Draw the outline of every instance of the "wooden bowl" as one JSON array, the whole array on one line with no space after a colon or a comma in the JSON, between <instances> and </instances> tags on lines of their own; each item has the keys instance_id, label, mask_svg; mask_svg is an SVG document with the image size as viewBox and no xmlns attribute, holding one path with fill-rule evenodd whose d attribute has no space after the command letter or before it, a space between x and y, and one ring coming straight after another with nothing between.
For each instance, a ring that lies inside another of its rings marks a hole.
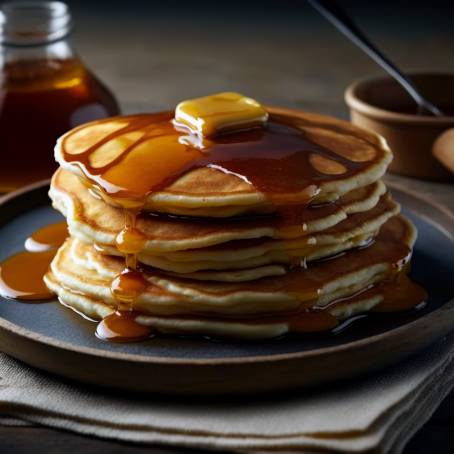
<instances>
[{"instance_id":1,"label":"wooden bowl","mask_svg":"<svg viewBox=\"0 0 454 454\"><path fill-rule=\"evenodd\" d=\"M447 137L447 131L454 127L454 74L415 74L410 76L423 94L448 115L441 117L425 116L417 115L415 103L403 89L392 79L388 77L378 77L365 80L354 83L347 88L345 95L345 99L350 109L351 121L358 126L375 131L384 137L387 141L394 154L394 159L390 166L390 171L399 174L412 177L442 181L454 181L454 176L433 156L433 149Z\"/></svg>"}]
</instances>

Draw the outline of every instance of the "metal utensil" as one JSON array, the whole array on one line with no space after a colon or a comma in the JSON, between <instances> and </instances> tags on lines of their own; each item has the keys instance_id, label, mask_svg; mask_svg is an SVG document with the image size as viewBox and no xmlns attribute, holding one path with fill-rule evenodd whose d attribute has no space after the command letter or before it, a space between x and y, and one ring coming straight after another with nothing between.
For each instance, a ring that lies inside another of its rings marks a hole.
<instances>
[{"instance_id":1,"label":"metal utensil","mask_svg":"<svg viewBox=\"0 0 454 454\"><path fill-rule=\"evenodd\" d=\"M393 63L380 51L375 47L350 18L346 12L339 6L335 0L308 0L309 4L314 8L340 31L359 47L403 87L417 104L418 108L418 115L430 114L436 116L444 116L443 112L424 97L410 79Z\"/></svg>"}]
</instances>

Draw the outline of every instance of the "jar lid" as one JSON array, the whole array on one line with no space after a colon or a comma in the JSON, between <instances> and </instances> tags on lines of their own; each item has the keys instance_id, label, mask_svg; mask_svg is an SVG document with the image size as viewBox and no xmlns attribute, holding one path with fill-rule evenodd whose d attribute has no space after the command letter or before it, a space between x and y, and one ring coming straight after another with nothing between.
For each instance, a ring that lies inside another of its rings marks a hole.
<instances>
[{"instance_id":1,"label":"jar lid","mask_svg":"<svg viewBox=\"0 0 454 454\"><path fill-rule=\"evenodd\" d=\"M22 46L41 45L49 43L63 38L68 35L72 27L71 13L67 4L57 1L46 2L40 1L17 1L4 3L0 9L0 43L4 45Z\"/></svg>"}]
</instances>

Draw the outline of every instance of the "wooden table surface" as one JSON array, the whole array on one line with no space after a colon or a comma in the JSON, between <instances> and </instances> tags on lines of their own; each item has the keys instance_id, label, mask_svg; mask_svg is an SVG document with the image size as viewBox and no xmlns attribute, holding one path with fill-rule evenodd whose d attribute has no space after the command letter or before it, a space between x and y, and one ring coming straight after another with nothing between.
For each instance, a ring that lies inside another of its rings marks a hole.
<instances>
[{"instance_id":1,"label":"wooden table surface","mask_svg":"<svg viewBox=\"0 0 454 454\"><path fill-rule=\"evenodd\" d=\"M216 15L212 3L171 4L167 6L130 0L126 2L91 2L89 7L82 2L68 2L74 7L76 20L75 42L82 58L116 93L124 111L128 113L170 108L179 100L218 91L235 90L256 98L265 103L293 107L348 118L348 113L343 101L343 90L351 81L381 73L372 62L326 24L304 2L251 2L244 8L245 2L216 3ZM454 71L454 44L453 9L434 0L424 8L414 1L409 8L409 2L376 2L372 8L370 2L344 1L347 7L384 51L408 71ZM104 453L131 453L170 454L196 451L134 445L96 439L45 428L29 427L0 427L0 453L42 453L80 452L85 454ZM452 393L430 420L412 440L406 450L407 454L454 453L454 393ZM416 181L390 175L389 179L454 209L454 186Z\"/></svg>"}]
</instances>

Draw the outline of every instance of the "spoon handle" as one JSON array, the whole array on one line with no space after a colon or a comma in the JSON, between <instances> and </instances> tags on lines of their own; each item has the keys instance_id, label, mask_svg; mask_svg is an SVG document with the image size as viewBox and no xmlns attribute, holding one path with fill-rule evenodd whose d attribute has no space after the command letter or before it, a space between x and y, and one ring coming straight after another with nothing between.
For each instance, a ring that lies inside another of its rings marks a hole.
<instances>
[{"instance_id":1,"label":"spoon handle","mask_svg":"<svg viewBox=\"0 0 454 454\"><path fill-rule=\"evenodd\" d=\"M420 111L428 111L436 116L442 116L443 114L438 108L421 96L418 90L410 79L404 74L385 56L375 47L350 18L342 8L333 0L307 0L311 5L340 31L359 47L396 80L407 92L417 104Z\"/></svg>"}]
</instances>

